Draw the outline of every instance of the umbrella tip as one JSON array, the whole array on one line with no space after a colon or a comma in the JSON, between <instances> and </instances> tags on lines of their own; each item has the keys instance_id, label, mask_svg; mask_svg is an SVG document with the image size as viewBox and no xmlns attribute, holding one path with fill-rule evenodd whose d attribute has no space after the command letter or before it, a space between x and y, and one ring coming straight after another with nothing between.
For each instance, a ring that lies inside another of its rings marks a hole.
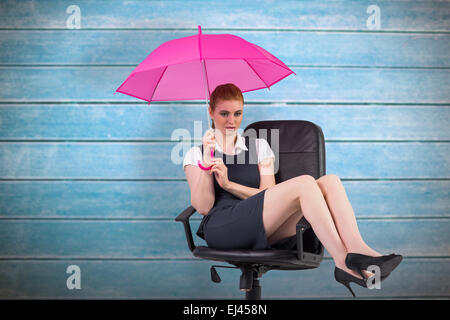
<instances>
[{"instance_id":1,"label":"umbrella tip","mask_svg":"<svg viewBox=\"0 0 450 320\"><path fill-rule=\"evenodd\" d=\"M201 34L202 32L201 31L201 27L202 26L198 25L198 33Z\"/></svg>"}]
</instances>

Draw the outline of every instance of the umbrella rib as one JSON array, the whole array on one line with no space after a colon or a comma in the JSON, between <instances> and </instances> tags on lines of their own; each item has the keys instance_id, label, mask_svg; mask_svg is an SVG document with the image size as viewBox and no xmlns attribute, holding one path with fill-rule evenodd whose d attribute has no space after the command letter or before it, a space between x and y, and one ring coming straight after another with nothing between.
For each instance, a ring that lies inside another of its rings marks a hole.
<instances>
[{"instance_id":1,"label":"umbrella rib","mask_svg":"<svg viewBox=\"0 0 450 320\"><path fill-rule=\"evenodd\" d=\"M291 72L289 75L293 73L295 75L297 74L288 67L286 67L276 62L277 61L270 60L272 63L282 68Z\"/></svg>"},{"instance_id":2,"label":"umbrella rib","mask_svg":"<svg viewBox=\"0 0 450 320\"><path fill-rule=\"evenodd\" d=\"M161 74L160 79L159 77L158 81L155 86L150 99L149 102L149 104L151 100L152 102L152 99L157 87L158 87L159 83L161 80L164 74L168 67L167 65L164 69L164 70Z\"/></svg>"},{"instance_id":3,"label":"umbrella rib","mask_svg":"<svg viewBox=\"0 0 450 320\"><path fill-rule=\"evenodd\" d=\"M210 90L208 80L208 75L206 67L206 62L207 61L203 60L203 67L205 79L205 83L207 92L207 98L210 97Z\"/></svg>"},{"instance_id":4,"label":"umbrella rib","mask_svg":"<svg viewBox=\"0 0 450 320\"><path fill-rule=\"evenodd\" d=\"M267 84L259 75L255 69L251 66L247 60L248 59L243 59L248 65L252 70L265 85L270 91L270 87Z\"/></svg>"},{"instance_id":5,"label":"umbrella rib","mask_svg":"<svg viewBox=\"0 0 450 320\"><path fill-rule=\"evenodd\" d=\"M135 73L131 73L133 74L130 74L127 78L119 87L120 88L117 88L116 92L118 92L122 93L123 92L119 91L124 84L133 76L135 75Z\"/></svg>"},{"instance_id":6,"label":"umbrella rib","mask_svg":"<svg viewBox=\"0 0 450 320\"><path fill-rule=\"evenodd\" d=\"M198 44L199 52L200 62L202 59L201 44L201 38L200 40L201 31L200 31L201 29L199 28L199 34L197 35L198 39Z\"/></svg>"}]
</instances>

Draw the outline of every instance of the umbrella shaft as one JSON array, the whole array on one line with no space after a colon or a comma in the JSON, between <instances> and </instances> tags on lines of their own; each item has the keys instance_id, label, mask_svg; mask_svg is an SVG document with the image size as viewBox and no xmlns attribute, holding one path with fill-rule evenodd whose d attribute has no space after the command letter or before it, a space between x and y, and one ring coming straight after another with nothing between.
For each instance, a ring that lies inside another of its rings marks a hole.
<instances>
[{"instance_id":1,"label":"umbrella shaft","mask_svg":"<svg viewBox=\"0 0 450 320\"><path fill-rule=\"evenodd\" d=\"M209 128L210 129L211 129L211 125L209 121L208 104L208 100L209 90L207 78L206 71L205 60L203 59L201 60L202 66L203 76L204 80L205 92L205 100L207 116L207 121Z\"/></svg>"}]
</instances>

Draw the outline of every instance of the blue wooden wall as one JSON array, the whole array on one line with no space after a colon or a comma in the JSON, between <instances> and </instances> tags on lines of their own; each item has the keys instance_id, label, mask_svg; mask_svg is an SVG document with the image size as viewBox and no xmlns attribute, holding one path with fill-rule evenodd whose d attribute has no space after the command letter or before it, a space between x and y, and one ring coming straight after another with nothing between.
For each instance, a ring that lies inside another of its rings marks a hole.
<instances>
[{"instance_id":1,"label":"blue wooden wall","mask_svg":"<svg viewBox=\"0 0 450 320\"><path fill-rule=\"evenodd\" d=\"M181 164L171 160L171 151L182 141L189 146L201 140L182 140L171 135L175 129L184 128L194 135L194 121L203 121L203 131L207 128L204 100L146 104L129 96L113 93L135 67L153 50L165 41L195 34L200 24L204 33L231 33L264 47L282 60L296 73L267 90L246 93L242 128L255 121L277 119L302 119L315 122L322 128L326 138L327 172L341 177L356 214L361 233L369 245L383 253L397 252L404 255L404 261L379 290L354 289L359 296L373 298L450 298L450 219L449 202L450 168L449 65L450 4L446 1L76 1L1 1L0 9L0 298L213 298L240 299L242 295L238 288L239 269L218 269L223 281L220 285L211 282L209 272L212 262L193 258L186 244L183 227L173 219L189 205L189 190ZM333 280L333 260L327 252L320 268L306 271L269 271L261 280L264 298L281 299L319 298L349 298L348 290ZM81 289L68 289L66 269L76 264L81 270ZM380 12L375 24L371 23L370 5L377 5ZM80 10L79 28L73 28L77 21L70 5L76 5ZM191 222L195 231L200 221L197 213ZM196 236L196 244L205 244Z\"/></svg>"}]
</instances>

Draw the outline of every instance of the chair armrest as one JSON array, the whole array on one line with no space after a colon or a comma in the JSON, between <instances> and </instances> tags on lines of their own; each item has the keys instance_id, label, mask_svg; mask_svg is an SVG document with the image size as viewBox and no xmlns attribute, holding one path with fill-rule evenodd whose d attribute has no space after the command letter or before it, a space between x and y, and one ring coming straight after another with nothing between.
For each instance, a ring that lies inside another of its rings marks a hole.
<instances>
[{"instance_id":1,"label":"chair armrest","mask_svg":"<svg viewBox=\"0 0 450 320\"><path fill-rule=\"evenodd\" d=\"M296 230L297 250L297 255L299 260L303 260L304 257L303 252L304 254L303 239L303 234L305 231L307 229L311 226L303 216L297 223L296 226Z\"/></svg>"},{"instance_id":2,"label":"chair armrest","mask_svg":"<svg viewBox=\"0 0 450 320\"><path fill-rule=\"evenodd\" d=\"M320 250L317 254L306 252L304 252L303 239L303 233L312 226L308 222L303 216L296 225L296 229L297 251L297 256L298 260L302 261L308 264L316 265L320 264L323 257L323 247L321 244Z\"/></svg>"},{"instance_id":3,"label":"chair armrest","mask_svg":"<svg viewBox=\"0 0 450 320\"><path fill-rule=\"evenodd\" d=\"M185 231L187 241L190 251L192 252L196 247L193 240L192 233L189 222L189 218L197 211L191 206L187 208L180 214L175 218L175 221L183 223Z\"/></svg>"}]
</instances>

